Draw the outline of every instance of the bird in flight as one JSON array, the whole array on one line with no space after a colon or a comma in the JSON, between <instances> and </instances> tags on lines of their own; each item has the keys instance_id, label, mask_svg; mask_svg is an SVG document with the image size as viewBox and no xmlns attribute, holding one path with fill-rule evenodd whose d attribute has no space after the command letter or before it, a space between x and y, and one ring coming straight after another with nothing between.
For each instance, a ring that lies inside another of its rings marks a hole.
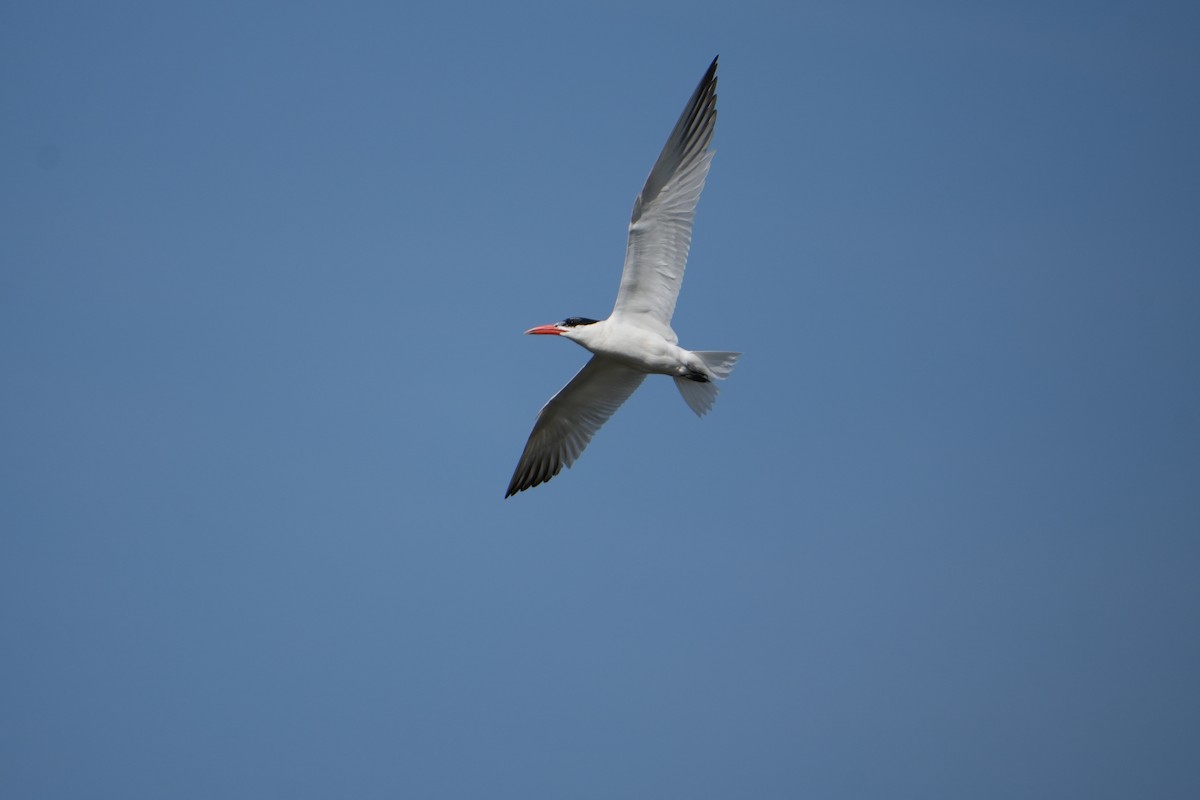
<instances>
[{"instance_id":1,"label":"bird in flight","mask_svg":"<svg viewBox=\"0 0 1200 800\"><path fill-rule=\"evenodd\" d=\"M710 410L718 393L714 380L728 377L740 353L723 351L690 351L679 347L670 323L685 270L695 211L714 153L710 146L716 119L717 61L715 57L682 113L634 203L623 272L614 308L605 321L576 316L530 329L525 333L562 336L594 353L576 376L541 409L507 489L505 498L550 480L578 458L596 432L640 385L647 374L671 375L687 405L700 417Z\"/></svg>"}]
</instances>

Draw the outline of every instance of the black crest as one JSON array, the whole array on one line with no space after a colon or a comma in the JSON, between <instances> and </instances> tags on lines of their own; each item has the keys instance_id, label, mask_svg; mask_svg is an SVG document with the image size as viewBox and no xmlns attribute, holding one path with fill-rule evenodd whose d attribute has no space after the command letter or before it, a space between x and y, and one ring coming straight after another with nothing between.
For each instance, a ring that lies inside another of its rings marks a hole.
<instances>
[{"instance_id":1,"label":"black crest","mask_svg":"<svg viewBox=\"0 0 1200 800\"><path fill-rule=\"evenodd\" d=\"M574 327L593 324L597 322L597 320L583 317L571 317L563 320L560 324L567 327Z\"/></svg>"}]
</instances>

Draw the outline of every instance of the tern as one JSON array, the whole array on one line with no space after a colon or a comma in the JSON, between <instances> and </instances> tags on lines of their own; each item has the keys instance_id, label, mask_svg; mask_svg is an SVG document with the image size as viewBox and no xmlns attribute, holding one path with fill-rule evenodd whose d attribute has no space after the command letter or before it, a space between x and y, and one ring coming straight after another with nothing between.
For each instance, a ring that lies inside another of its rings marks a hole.
<instances>
[{"instance_id":1,"label":"tern","mask_svg":"<svg viewBox=\"0 0 1200 800\"><path fill-rule=\"evenodd\" d=\"M507 490L505 498L550 480L579 457L596 432L652 373L671 376L688 406L700 417L710 410L718 393L714 380L728 377L740 353L723 351L690 351L680 347L670 323L685 270L696 207L715 151L710 148L716 120L717 58L714 58L676 123L633 206L624 266L616 301L609 318L601 321L579 316L529 329L526 334L555 335L571 340L593 353L592 358L540 411Z\"/></svg>"}]
</instances>

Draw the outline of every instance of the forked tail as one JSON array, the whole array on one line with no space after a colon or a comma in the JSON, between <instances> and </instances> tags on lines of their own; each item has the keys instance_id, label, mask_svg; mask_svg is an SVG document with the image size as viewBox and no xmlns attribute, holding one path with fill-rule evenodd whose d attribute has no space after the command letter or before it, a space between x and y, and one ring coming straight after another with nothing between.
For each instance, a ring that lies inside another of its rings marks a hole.
<instances>
[{"instance_id":1,"label":"forked tail","mask_svg":"<svg viewBox=\"0 0 1200 800\"><path fill-rule=\"evenodd\" d=\"M706 414L712 407L718 395L717 385L706 376L698 378L675 377L674 381L687 405L699 416ZM695 356L699 357L712 377L723 380L729 376L740 354L736 352L720 351L692 351Z\"/></svg>"}]
</instances>

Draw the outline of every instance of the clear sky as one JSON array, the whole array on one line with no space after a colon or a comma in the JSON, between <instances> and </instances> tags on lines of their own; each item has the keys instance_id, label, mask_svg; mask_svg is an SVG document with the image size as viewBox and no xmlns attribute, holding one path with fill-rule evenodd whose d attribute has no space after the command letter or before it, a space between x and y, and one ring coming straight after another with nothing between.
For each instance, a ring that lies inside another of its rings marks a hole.
<instances>
[{"instance_id":1,"label":"clear sky","mask_svg":"<svg viewBox=\"0 0 1200 800\"><path fill-rule=\"evenodd\" d=\"M0 791L5 798L1197 798L1200 788L1200 16L1193 2L892 3L6 3L0 9ZM683 104L715 53L721 55L716 152L674 325L685 347L745 352L710 416L698 421L667 379L650 379L601 432L573 470L506 502L501 497L538 409L587 359L576 345L521 332L569 316L605 317L615 296L631 203Z\"/></svg>"}]
</instances>

